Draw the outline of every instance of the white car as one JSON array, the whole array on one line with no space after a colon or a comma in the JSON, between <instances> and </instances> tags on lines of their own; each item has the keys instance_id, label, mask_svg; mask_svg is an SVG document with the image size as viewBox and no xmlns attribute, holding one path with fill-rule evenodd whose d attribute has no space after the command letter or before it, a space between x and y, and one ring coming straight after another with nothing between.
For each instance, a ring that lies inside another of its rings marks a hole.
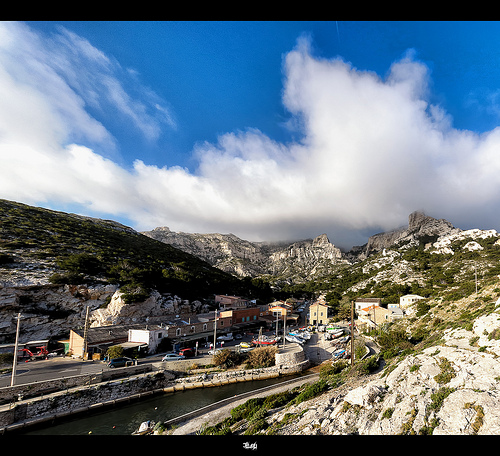
<instances>
[{"instance_id":1,"label":"white car","mask_svg":"<svg viewBox=\"0 0 500 456\"><path fill-rule=\"evenodd\" d=\"M212 349L208 351L209 356L210 355L214 355L214 351L213 349ZM224 349L218 348L215 350L216 354L217 353L223 350Z\"/></svg>"},{"instance_id":2,"label":"white car","mask_svg":"<svg viewBox=\"0 0 500 456\"><path fill-rule=\"evenodd\" d=\"M224 341L231 341L233 340L233 336L232 333L227 333L229 334L217 337L217 340Z\"/></svg>"}]
</instances>

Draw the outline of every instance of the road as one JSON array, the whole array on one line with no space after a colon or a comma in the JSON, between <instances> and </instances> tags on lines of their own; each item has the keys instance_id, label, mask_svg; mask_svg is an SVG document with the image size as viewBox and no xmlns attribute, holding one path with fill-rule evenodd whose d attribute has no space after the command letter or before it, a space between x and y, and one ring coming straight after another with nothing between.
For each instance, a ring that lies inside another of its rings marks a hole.
<instances>
[{"instance_id":1,"label":"road","mask_svg":"<svg viewBox=\"0 0 500 456\"><path fill-rule=\"evenodd\" d=\"M96 373L109 368L103 363L98 363L90 361L84 361L76 359L72 359L67 357L54 357L47 360L42 360L26 362L22 362L17 365L15 383L17 385L59 378L91 373ZM0 375L0 387L10 386L11 378L11 372Z\"/></svg>"},{"instance_id":2,"label":"road","mask_svg":"<svg viewBox=\"0 0 500 456\"><path fill-rule=\"evenodd\" d=\"M105 362L97 361L85 361L68 357L56 357L45 360L41 360L25 362L19 362L16 369L16 374L15 385L25 384L29 383L79 375L99 373L110 369ZM211 362L212 356L208 354L208 348L201 348L195 358L188 358L184 361L171 361L163 363L166 369L176 370L176 366L183 371L184 365L196 363L201 364L206 364ZM164 353L138 359L138 364L157 363L161 362ZM223 345L224 348L232 348L239 344L242 340L246 341L251 341L252 335L247 335L241 340L225 341ZM11 378L11 373L9 372L4 374L0 374L0 387L10 386Z\"/></svg>"}]
</instances>

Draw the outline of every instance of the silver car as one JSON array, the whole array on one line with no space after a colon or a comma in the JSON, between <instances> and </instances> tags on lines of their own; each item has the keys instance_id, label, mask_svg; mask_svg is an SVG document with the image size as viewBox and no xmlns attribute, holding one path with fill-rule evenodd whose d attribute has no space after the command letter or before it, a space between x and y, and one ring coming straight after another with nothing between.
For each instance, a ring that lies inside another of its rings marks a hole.
<instances>
[{"instance_id":1,"label":"silver car","mask_svg":"<svg viewBox=\"0 0 500 456\"><path fill-rule=\"evenodd\" d=\"M162 359L162 361L167 361L180 360L185 359L185 356L179 354L171 353L167 353Z\"/></svg>"}]
</instances>

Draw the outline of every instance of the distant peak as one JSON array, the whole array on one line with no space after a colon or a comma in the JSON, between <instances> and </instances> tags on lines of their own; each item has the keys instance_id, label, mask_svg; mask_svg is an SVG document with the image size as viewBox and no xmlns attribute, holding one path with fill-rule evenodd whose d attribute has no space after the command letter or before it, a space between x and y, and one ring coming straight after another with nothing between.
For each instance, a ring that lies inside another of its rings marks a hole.
<instances>
[{"instance_id":1,"label":"distant peak","mask_svg":"<svg viewBox=\"0 0 500 456\"><path fill-rule=\"evenodd\" d=\"M314 245L315 244L324 244L328 243L329 244L330 242L328 237L327 234L322 234L318 236L313 240Z\"/></svg>"},{"instance_id":2,"label":"distant peak","mask_svg":"<svg viewBox=\"0 0 500 456\"><path fill-rule=\"evenodd\" d=\"M172 231L168 228L170 227L165 226L163 227L157 227L152 230L153 231L159 231L170 232Z\"/></svg>"}]
</instances>

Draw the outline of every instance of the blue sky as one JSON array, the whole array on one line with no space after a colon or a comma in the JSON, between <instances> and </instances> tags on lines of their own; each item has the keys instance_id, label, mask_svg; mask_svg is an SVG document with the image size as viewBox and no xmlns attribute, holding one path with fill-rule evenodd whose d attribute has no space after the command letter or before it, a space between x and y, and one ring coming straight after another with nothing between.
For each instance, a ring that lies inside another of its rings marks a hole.
<instances>
[{"instance_id":1,"label":"blue sky","mask_svg":"<svg viewBox=\"0 0 500 456\"><path fill-rule=\"evenodd\" d=\"M346 248L364 243L369 234L405 225L410 212L420 209L437 218L446 218L460 228L500 229L500 174L500 133L496 129L500 121L500 22L481 22L98 22L1 22L0 31L0 198L120 221L141 231L168 225L173 231L233 233L248 240L300 239L326 233L332 242Z\"/></svg>"}]
</instances>

